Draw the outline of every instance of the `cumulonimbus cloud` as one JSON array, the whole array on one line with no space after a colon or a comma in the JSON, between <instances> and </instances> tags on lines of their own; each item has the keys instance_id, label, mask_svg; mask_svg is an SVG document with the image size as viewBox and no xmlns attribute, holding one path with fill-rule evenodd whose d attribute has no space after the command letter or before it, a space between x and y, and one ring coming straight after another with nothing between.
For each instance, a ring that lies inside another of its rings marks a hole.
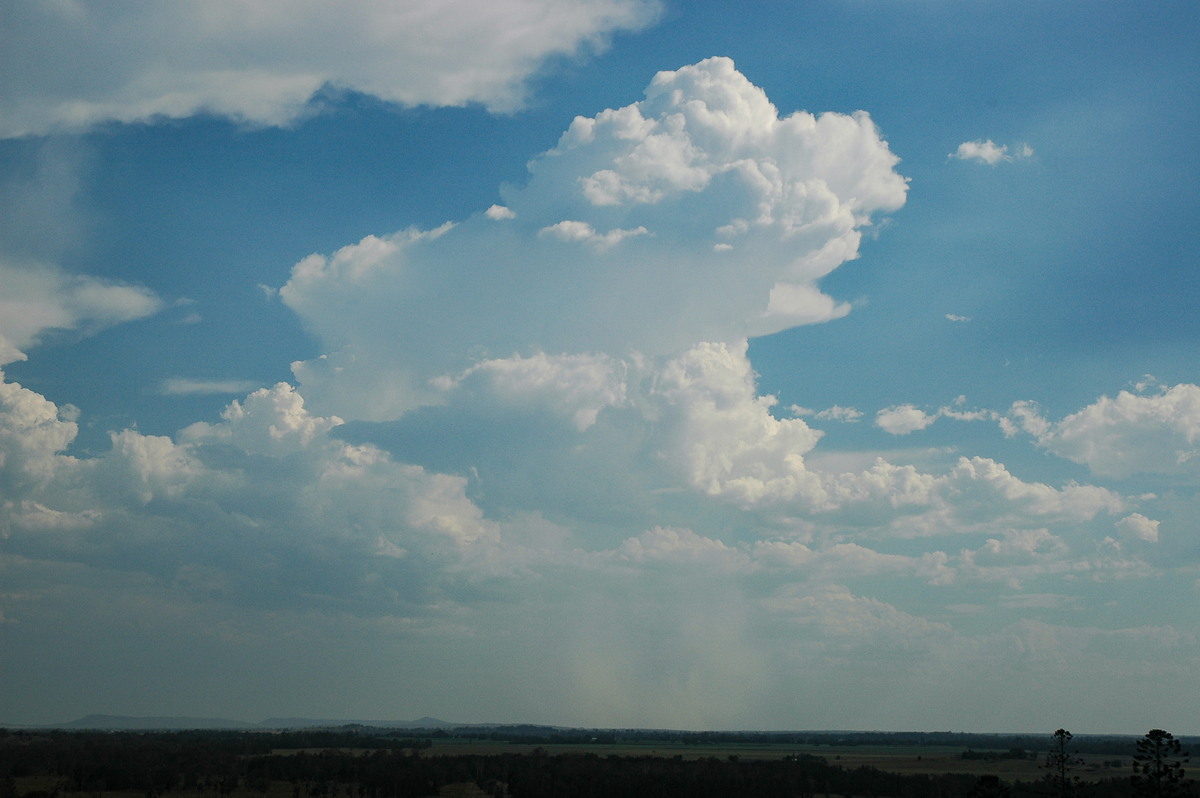
<instances>
[{"instance_id":1,"label":"cumulonimbus cloud","mask_svg":"<svg viewBox=\"0 0 1200 798\"><path fill-rule=\"evenodd\" d=\"M657 73L640 102L574 120L555 147L532 161L527 186L503 190L503 204L434 231L372 236L328 256L314 255L297 264L279 294L326 347L326 357L294 366L306 396L319 410L354 418L383 420L438 399L428 382L488 358L585 353L667 355L684 351L700 340L727 343L843 316L851 307L820 292L816 281L857 254L862 230L876 214L894 211L904 204L908 182L894 170L898 161L866 113L781 116L762 90L749 82L728 58L712 58L678 70Z\"/></svg>"}]
</instances>

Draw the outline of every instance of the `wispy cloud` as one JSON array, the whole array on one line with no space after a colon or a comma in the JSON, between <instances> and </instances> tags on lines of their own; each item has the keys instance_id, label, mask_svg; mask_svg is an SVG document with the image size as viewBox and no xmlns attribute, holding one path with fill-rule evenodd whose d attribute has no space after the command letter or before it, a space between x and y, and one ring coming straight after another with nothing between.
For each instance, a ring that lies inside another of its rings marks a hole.
<instances>
[{"instance_id":1,"label":"wispy cloud","mask_svg":"<svg viewBox=\"0 0 1200 798\"><path fill-rule=\"evenodd\" d=\"M107 327L154 314L163 307L162 301L149 289L100 278L69 273L53 265L38 263L15 263L0 255L0 285L4 286L0 299L0 364L26 359L25 349L35 345L49 332L67 330L89 335Z\"/></svg>"},{"instance_id":2,"label":"wispy cloud","mask_svg":"<svg viewBox=\"0 0 1200 798\"><path fill-rule=\"evenodd\" d=\"M179 377L164 379L159 386L159 391L162 395L171 396L181 396L215 394L244 394L257 388L258 384L252 381L238 380L208 380Z\"/></svg>"},{"instance_id":3,"label":"wispy cloud","mask_svg":"<svg viewBox=\"0 0 1200 798\"><path fill-rule=\"evenodd\" d=\"M863 413L855 407L844 407L835 405L815 413L814 417L819 420L829 420L850 423L858 422L862 418Z\"/></svg>"}]
</instances>

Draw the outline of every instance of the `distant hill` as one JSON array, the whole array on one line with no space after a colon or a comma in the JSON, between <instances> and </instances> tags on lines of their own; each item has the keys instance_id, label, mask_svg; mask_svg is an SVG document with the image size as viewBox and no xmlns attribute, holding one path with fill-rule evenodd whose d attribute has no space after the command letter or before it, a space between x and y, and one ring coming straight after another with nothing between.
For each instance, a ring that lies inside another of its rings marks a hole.
<instances>
[{"instance_id":1,"label":"distant hill","mask_svg":"<svg viewBox=\"0 0 1200 798\"><path fill-rule=\"evenodd\" d=\"M94 714L62 724L50 724L50 728L113 730L213 729L250 729L255 728L254 724L228 719L192 717L140 717Z\"/></svg>"},{"instance_id":2,"label":"distant hill","mask_svg":"<svg viewBox=\"0 0 1200 798\"><path fill-rule=\"evenodd\" d=\"M456 724L429 717L401 721L294 718L270 718L256 723L220 718L193 717L181 716L147 717L92 714L69 722L39 726L45 728L103 730L270 730L320 728L336 728L350 725L378 728L400 728L407 729L430 728L453 728Z\"/></svg>"}]
</instances>

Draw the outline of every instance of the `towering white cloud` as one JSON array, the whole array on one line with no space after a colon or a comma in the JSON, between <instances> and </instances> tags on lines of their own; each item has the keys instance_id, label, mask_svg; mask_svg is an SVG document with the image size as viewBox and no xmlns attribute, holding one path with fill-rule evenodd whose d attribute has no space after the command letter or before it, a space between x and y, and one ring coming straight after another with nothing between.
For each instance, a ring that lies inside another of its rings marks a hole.
<instances>
[{"instance_id":1,"label":"towering white cloud","mask_svg":"<svg viewBox=\"0 0 1200 798\"><path fill-rule=\"evenodd\" d=\"M506 0L481 4L467 0L423 0L401 3L356 0L331 5L272 0L250 4L229 0L164 5L152 2L112 3L93 0L67 0L63 2L19 4L6 9L0 27L5 45L0 51L0 138L84 127L107 119L125 122L212 112L259 124L284 124L298 117L313 94L325 85L362 92L403 104L460 105L475 102L501 111L521 105L525 82L549 57L600 48L611 33L642 28L657 17L657 5L647 0Z\"/></svg>"},{"instance_id":2,"label":"towering white cloud","mask_svg":"<svg viewBox=\"0 0 1200 798\"><path fill-rule=\"evenodd\" d=\"M527 186L505 191L503 214L493 209L439 230L368 237L329 256L314 255L297 264L280 295L324 343L327 356L295 366L305 394L320 410L351 418L386 419L439 399L428 381L460 372L482 358L599 352L618 357L633 351L652 356L681 352L698 341L729 342L842 316L850 307L819 292L817 280L857 254L862 227L876 214L902 206L907 182L893 170L897 162L866 113L780 116L763 91L746 80L727 58L714 58L654 77L641 102L575 120L554 148L533 161Z\"/></svg>"}]
</instances>

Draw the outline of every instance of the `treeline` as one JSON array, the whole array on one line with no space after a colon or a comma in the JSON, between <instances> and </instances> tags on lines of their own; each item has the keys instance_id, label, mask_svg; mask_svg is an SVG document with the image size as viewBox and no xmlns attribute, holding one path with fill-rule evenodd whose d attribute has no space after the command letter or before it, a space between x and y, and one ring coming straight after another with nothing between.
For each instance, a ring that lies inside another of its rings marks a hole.
<instances>
[{"instance_id":1,"label":"treeline","mask_svg":"<svg viewBox=\"0 0 1200 798\"><path fill-rule=\"evenodd\" d=\"M983 750L1043 752L1047 746L1046 735L969 733L965 732L894 732L704 731L696 732L669 730L625 729L584 729L526 725L488 727L468 726L425 732L432 738L484 739L496 741L546 745L553 744L643 744L666 742L690 745L753 744L781 744L803 746L898 746L959 747L965 750ZM1078 753L1128 755L1134 750L1135 738L1129 736L1074 736L1073 747ZM1181 738L1186 745L1196 741Z\"/></svg>"}]
</instances>

